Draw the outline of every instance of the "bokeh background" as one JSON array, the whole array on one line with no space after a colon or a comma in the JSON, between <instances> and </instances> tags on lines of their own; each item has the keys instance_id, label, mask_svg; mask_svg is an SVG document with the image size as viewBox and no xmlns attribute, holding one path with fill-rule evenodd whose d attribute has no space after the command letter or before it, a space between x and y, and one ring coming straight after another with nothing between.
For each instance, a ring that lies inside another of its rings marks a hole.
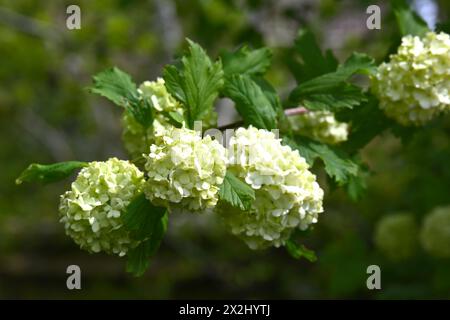
<instances>
[{"instance_id":1,"label":"bokeh background","mask_svg":"<svg viewBox=\"0 0 450 320\"><path fill-rule=\"evenodd\" d=\"M57 216L58 196L69 187L70 179L51 185L14 185L15 178L31 162L49 163L68 160L104 160L112 156L127 158L120 140L120 110L105 100L88 94L84 88L90 84L92 75L114 64L132 75L136 82L154 79L161 74L162 67L180 53L186 36L198 42L214 57L223 49L232 49L244 42L255 48L266 45L274 48L274 62L267 76L284 98L295 84L285 63L286 48L291 46L299 27L310 26L324 48L332 48L341 61L354 50L368 53L381 61L388 51L393 37L398 33L388 1L274 0L169 0L135 1L128 0L60 1L0 0L0 298L62 298L66 299L113 298L261 298L287 299L330 298L392 299L421 298L450 298L450 260L429 256L418 244L406 259L393 259L379 251L374 243L374 232L380 219L398 212L408 212L420 228L424 216L435 207L450 204L450 117L444 117L402 141L389 132L373 140L364 150L363 157L371 169L366 196L357 202L351 201L343 191L326 188L325 210L314 230L304 238L304 243L318 254L318 261L294 260L282 249L252 251L226 231L214 217L185 215L171 217L168 233L148 272L141 278L134 278L124 272L125 260L100 254L92 255L82 251L66 236ZM413 4L432 27L438 21L449 21L450 1L418 0ZM66 267L73 263L82 268L82 290L69 291L66 287ZM382 30L366 29L366 7L377 3L382 9ZM81 9L81 30L67 30L66 25L66 6L77 3ZM368 290L366 268L372 264L380 265L382 290ZM236 116L220 103L220 123L229 122Z\"/></svg>"}]
</instances>

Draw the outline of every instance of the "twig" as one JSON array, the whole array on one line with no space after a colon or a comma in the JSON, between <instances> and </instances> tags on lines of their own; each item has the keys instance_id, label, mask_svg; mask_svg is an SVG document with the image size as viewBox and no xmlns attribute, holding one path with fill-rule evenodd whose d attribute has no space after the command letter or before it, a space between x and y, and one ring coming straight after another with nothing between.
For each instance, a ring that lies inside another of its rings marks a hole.
<instances>
[{"instance_id":1,"label":"twig","mask_svg":"<svg viewBox=\"0 0 450 320\"><path fill-rule=\"evenodd\" d=\"M285 111L285 115L289 117L290 116L292 116L306 113L309 111L304 107L297 107L293 108L287 109Z\"/></svg>"}]
</instances>

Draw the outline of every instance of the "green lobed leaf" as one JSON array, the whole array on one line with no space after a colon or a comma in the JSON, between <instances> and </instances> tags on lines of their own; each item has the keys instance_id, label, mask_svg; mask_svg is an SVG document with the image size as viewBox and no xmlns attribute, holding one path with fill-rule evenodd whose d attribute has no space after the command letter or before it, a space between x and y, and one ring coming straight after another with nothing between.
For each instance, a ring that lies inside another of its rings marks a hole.
<instances>
[{"instance_id":1,"label":"green lobed leaf","mask_svg":"<svg viewBox=\"0 0 450 320\"><path fill-rule=\"evenodd\" d=\"M235 175L228 171L227 171L222 185L221 186L219 191L219 195L220 199L225 201L231 205L245 211L250 209L252 203L255 199L255 193L253 189L245 183L238 179Z\"/></svg>"},{"instance_id":2,"label":"green lobed leaf","mask_svg":"<svg viewBox=\"0 0 450 320\"><path fill-rule=\"evenodd\" d=\"M339 185L343 185L347 184L352 176L358 175L359 167L357 163L347 154L343 151L335 147L320 143L305 137L297 137L296 141L299 152L306 159L314 159L319 158L323 161L326 173Z\"/></svg>"},{"instance_id":3,"label":"green lobed leaf","mask_svg":"<svg viewBox=\"0 0 450 320\"><path fill-rule=\"evenodd\" d=\"M256 50L250 50L248 47L244 46L233 52L224 52L221 56L225 75L228 76L235 74L262 75L266 73L269 68L271 63L272 55L270 49L264 47Z\"/></svg>"},{"instance_id":4,"label":"green lobed leaf","mask_svg":"<svg viewBox=\"0 0 450 320\"><path fill-rule=\"evenodd\" d=\"M293 258L298 259L302 258L303 257L307 259L307 260L311 262L315 262L317 259L315 252L311 250L306 248L304 245L300 245L298 244L294 241L290 239L286 242L285 247L287 251Z\"/></svg>"},{"instance_id":5,"label":"green lobed leaf","mask_svg":"<svg viewBox=\"0 0 450 320\"><path fill-rule=\"evenodd\" d=\"M258 128L270 130L276 128L277 124L277 114L271 102L258 84L248 75L234 75L227 78L224 89L224 94L235 102L237 111L242 117L246 125L252 125Z\"/></svg>"},{"instance_id":6,"label":"green lobed leaf","mask_svg":"<svg viewBox=\"0 0 450 320\"><path fill-rule=\"evenodd\" d=\"M415 12L411 8L405 0L392 0L392 4L398 27L402 35L403 36L407 35L420 36L424 36L429 30L425 21Z\"/></svg>"},{"instance_id":7,"label":"green lobed leaf","mask_svg":"<svg viewBox=\"0 0 450 320\"><path fill-rule=\"evenodd\" d=\"M154 227L159 219L165 214L166 210L165 208L155 206L147 199L143 193L134 198L127 207L125 212L123 216L124 227L130 232L130 236L134 239L139 240L144 240L152 234Z\"/></svg>"},{"instance_id":8,"label":"green lobed leaf","mask_svg":"<svg viewBox=\"0 0 450 320\"><path fill-rule=\"evenodd\" d=\"M145 129L151 126L153 122L153 106L151 100L147 99L139 99L139 96L136 85L132 80L131 76L116 67L113 67L101 72L93 77L94 85L88 89L90 92L98 94L105 97L117 105L125 108Z\"/></svg>"},{"instance_id":9,"label":"green lobed leaf","mask_svg":"<svg viewBox=\"0 0 450 320\"><path fill-rule=\"evenodd\" d=\"M88 165L89 164L85 162L75 161L69 161L67 162L63 162L46 165L34 163L29 165L20 175L16 180L16 184L20 184L24 182L35 182L48 183L58 181L63 179L71 175L75 171L79 169Z\"/></svg>"},{"instance_id":10,"label":"green lobed leaf","mask_svg":"<svg viewBox=\"0 0 450 320\"><path fill-rule=\"evenodd\" d=\"M170 94L182 103L186 103L187 99L184 90L182 86L183 80L181 73L175 65L166 65L163 70L163 76L165 83L165 85Z\"/></svg>"},{"instance_id":11,"label":"green lobed leaf","mask_svg":"<svg viewBox=\"0 0 450 320\"><path fill-rule=\"evenodd\" d=\"M137 276L142 275L148 267L150 258L154 255L159 247L163 237L167 229L168 214L165 208L154 206L150 201L146 199L144 194L140 194L129 204L123 217L124 226L129 232L131 238L142 241L140 245L133 249L128 254L127 271Z\"/></svg>"},{"instance_id":12,"label":"green lobed leaf","mask_svg":"<svg viewBox=\"0 0 450 320\"><path fill-rule=\"evenodd\" d=\"M125 107L131 101L137 99L137 89L135 83L132 81L131 76L116 67L112 67L101 72L94 76L93 77L94 85L88 88L90 92L95 93L107 98L118 106Z\"/></svg>"},{"instance_id":13,"label":"green lobed leaf","mask_svg":"<svg viewBox=\"0 0 450 320\"><path fill-rule=\"evenodd\" d=\"M178 68L172 65L166 66L164 70L163 76L166 82L166 86L169 92L185 106L188 125L191 129L195 121L203 119L210 111L213 107L213 104L218 95L220 90L223 85L223 74L222 65L220 61L213 63L202 48L197 44L188 39L189 47L189 51L188 55L182 57L181 62L182 67Z\"/></svg>"},{"instance_id":14,"label":"green lobed leaf","mask_svg":"<svg viewBox=\"0 0 450 320\"><path fill-rule=\"evenodd\" d=\"M328 93L313 94L307 95L309 94L304 95L303 100L303 104L307 109L312 110L327 110L335 112L345 108L351 109L356 106L362 103L367 101L367 97L361 90L361 89L353 85L348 84L344 84L336 88L328 91Z\"/></svg>"},{"instance_id":15,"label":"green lobed leaf","mask_svg":"<svg viewBox=\"0 0 450 320\"><path fill-rule=\"evenodd\" d=\"M375 72L377 67L373 58L368 55L364 53L353 52L351 56L342 64L337 67L336 74L344 80L355 74L359 74L370 75Z\"/></svg>"},{"instance_id":16,"label":"green lobed leaf","mask_svg":"<svg viewBox=\"0 0 450 320\"><path fill-rule=\"evenodd\" d=\"M338 62L330 50L326 50L325 56L322 52L317 42L313 33L308 29L301 29L298 33L294 47L295 51L299 54L302 60L295 68L294 76L295 76L298 82L303 82L321 75L335 71L338 65Z\"/></svg>"},{"instance_id":17,"label":"green lobed leaf","mask_svg":"<svg viewBox=\"0 0 450 320\"><path fill-rule=\"evenodd\" d=\"M291 126L286 115L284 111L285 111L281 102L281 100L276 90L268 81L261 77L252 76L252 79L259 85L267 99L268 99L277 116L276 120L278 124L278 128L280 132L287 133L291 134Z\"/></svg>"},{"instance_id":18,"label":"green lobed leaf","mask_svg":"<svg viewBox=\"0 0 450 320\"><path fill-rule=\"evenodd\" d=\"M348 140L341 144L341 148L352 154L357 152L366 145L374 138L394 123L385 116L384 112L379 108L377 99L371 95L368 96L368 101L357 108L350 110L343 110L335 115L339 121L347 122L351 124L351 129Z\"/></svg>"},{"instance_id":19,"label":"green lobed leaf","mask_svg":"<svg viewBox=\"0 0 450 320\"><path fill-rule=\"evenodd\" d=\"M138 246L128 252L128 258L127 262L126 271L136 276L142 276L148 268L150 263L150 258L155 255L162 241L163 236L166 232L168 223L168 213L166 212L161 218L157 220L150 238L144 241Z\"/></svg>"},{"instance_id":20,"label":"green lobed leaf","mask_svg":"<svg viewBox=\"0 0 450 320\"><path fill-rule=\"evenodd\" d=\"M374 72L375 68L375 64L373 59L365 54L353 53L351 57L344 62L344 64L340 65L335 72L325 74L300 84L291 93L289 99L292 103L308 103L315 108L321 110L325 109L335 111L341 108L351 108L366 100L366 99L361 89L347 82L350 77L355 74L370 74Z\"/></svg>"},{"instance_id":21,"label":"green lobed leaf","mask_svg":"<svg viewBox=\"0 0 450 320\"><path fill-rule=\"evenodd\" d=\"M325 166L325 170L330 177L334 179L333 182L340 186L345 185L346 190L352 200L355 201L359 200L364 194L367 188L366 181L369 174L369 170L367 166L363 164L360 160L356 161L342 150L317 142L305 137L296 136L297 141L294 140L288 137L283 137L283 143L290 146L293 150L297 149L301 155L307 162L311 166L313 166L316 159L318 158L322 160Z\"/></svg>"}]
</instances>

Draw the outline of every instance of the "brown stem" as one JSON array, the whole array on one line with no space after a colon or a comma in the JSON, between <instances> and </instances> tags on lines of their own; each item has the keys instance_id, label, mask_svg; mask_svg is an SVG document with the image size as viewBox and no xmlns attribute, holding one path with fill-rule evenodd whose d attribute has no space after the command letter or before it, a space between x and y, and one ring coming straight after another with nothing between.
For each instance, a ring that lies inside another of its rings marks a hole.
<instances>
[{"instance_id":1,"label":"brown stem","mask_svg":"<svg viewBox=\"0 0 450 320\"><path fill-rule=\"evenodd\" d=\"M284 112L287 117L302 114L307 113L308 111L305 107L299 106L301 107L298 107L286 109L285 110ZM223 131L223 130L235 128L240 126L244 124L245 123L241 120L236 122L225 125L218 127L218 129Z\"/></svg>"}]
</instances>

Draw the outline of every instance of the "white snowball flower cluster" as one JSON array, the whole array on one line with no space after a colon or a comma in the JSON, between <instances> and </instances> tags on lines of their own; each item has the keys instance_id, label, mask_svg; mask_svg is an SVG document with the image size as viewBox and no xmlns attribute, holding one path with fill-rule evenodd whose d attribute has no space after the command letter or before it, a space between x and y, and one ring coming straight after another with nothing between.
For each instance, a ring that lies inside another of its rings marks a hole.
<instances>
[{"instance_id":1,"label":"white snowball flower cluster","mask_svg":"<svg viewBox=\"0 0 450 320\"><path fill-rule=\"evenodd\" d=\"M374 241L377 248L386 255L389 259L398 261L406 259L412 256L417 251L418 243L418 228L414 218L410 213L396 213L385 216L377 223L374 237Z\"/></svg>"},{"instance_id":2,"label":"white snowball flower cluster","mask_svg":"<svg viewBox=\"0 0 450 320\"><path fill-rule=\"evenodd\" d=\"M222 204L218 206L217 210L231 230L235 234L244 240L250 248L255 249L271 246L279 247L285 244L294 229L307 229L310 224L317 222L318 215L322 210L323 191L316 181L316 177L308 169L308 163L299 155L298 150L294 151L288 146L283 146L273 133L250 126L248 129L239 128L229 142L229 166L228 170L241 179L255 190L256 197L249 211L245 211Z\"/></svg>"},{"instance_id":3,"label":"white snowball flower cluster","mask_svg":"<svg viewBox=\"0 0 450 320\"><path fill-rule=\"evenodd\" d=\"M309 111L305 113L290 117L289 118L293 131L310 137L324 143L335 144L347 140L349 128L347 123L339 122L336 119L333 113L329 111Z\"/></svg>"},{"instance_id":4,"label":"white snowball flower cluster","mask_svg":"<svg viewBox=\"0 0 450 320\"><path fill-rule=\"evenodd\" d=\"M450 206L445 207L440 207L435 209L425 217L421 232L421 242L424 249L430 254L437 257L448 258L450 257Z\"/></svg>"},{"instance_id":5,"label":"white snowball flower cluster","mask_svg":"<svg viewBox=\"0 0 450 320\"><path fill-rule=\"evenodd\" d=\"M64 193L61 197L59 209L61 217L60 221L65 224L66 233L82 248L90 252L98 252L103 251L109 254L125 255L129 249L133 248L139 244L130 238L128 232L122 228L122 214L131 200L141 192L144 184L144 174L135 166L127 161L123 161L116 158L112 158L105 162L92 162L80 171L70 190Z\"/></svg>"},{"instance_id":6,"label":"white snowball flower cluster","mask_svg":"<svg viewBox=\"0 0 450 320\"><path fill-rule=\"evenodd\" d=\"M141 99L147 99L153 103L155 118L153 122L153 126L147 129L137 122L131 114L125 111L122 118L123 130L122 139L126 149L132 157L136 157L140 156L144 153L148 153L149 147L155 140L155 132L163 128L171 125L167 114L173 112L183 117L184 113L184 108L167 90L164 79L158 77L156 81L146 81L141 84L138 90ZM212 109L205 117L202 124L205 129L217 126L217 113Z\"/></svg>"},{"instance_id":7,"label":"white snowball flower cluster","mask_svg":"<svg viewBox=\"0 0 450 320\"><path fill-rule=\"evenodd\" d=\"M163 113L173 112L177 113L181 116L183 116L184 110L181 104L174 99L170 94L165 86L165 81L161 78L157 78L157 81L146 81L142 83L138 90L140 94L144 99L148 99L151 101L154 108L156 110L155 115L154 126L165 126L169 125L168 119Z\"/></svg>"},{"instance_id":8,"label":"white snowball flower cluster","mask_svg":"<svg viewBox=\"0 0 450 320\"><path fill-rule=\"evenodd\" d=\"M125 111L122 118L122 125L123 129L122 136L122 140L125 148L128 153L133 159L137 158L143 154L144 152L148 152L149 147L154 139L154 131L152 126L146 129L138 122L134 118L131 114Z\"/></svg>"},{"instance_id":9,"label":"white snowball flower cluster","mask_svg":"<svg viewBox=\"0 0 450 320\"><path fill-rule=\"evenodd\" d=\"M156 135L156 142L150 148L150 153L145 156L146 160L145 168L149 177L144 190L147 198L156 204L174 208L180 208L193 211L202 211L215 206L218 200L218 192L225 176L227 160L226 150L221 144L210 137L201 138L198 132L185 128L168 127Z\"/></svg>"},{"instance_id":10,"label":"white snowball flower cluster","mask_svg":"<svg viewBox=\"0 0 450 320\"><path fill-rule=\"evenodd\" d=\"M429 31L422 39L416 36L409 35L402 38L402 43L396 54L390 56L390 62L381 64L378 69L377 73L373 78L373 90L380 100L380 106L388 116L405 125L422 125L443 111L450 111L450 36L442 32L438 34Z\"/></svg>"}]
</instances>

